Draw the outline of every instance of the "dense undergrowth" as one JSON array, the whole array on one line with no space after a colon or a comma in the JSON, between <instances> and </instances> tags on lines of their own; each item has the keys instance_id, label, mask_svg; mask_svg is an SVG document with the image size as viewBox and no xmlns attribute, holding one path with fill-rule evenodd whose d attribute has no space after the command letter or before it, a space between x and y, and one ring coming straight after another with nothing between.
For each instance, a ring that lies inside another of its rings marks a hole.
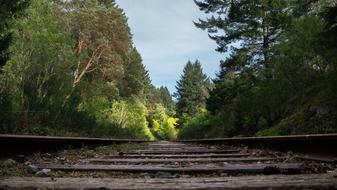
<instances>
[{"instance_id":1,"label":"dense undergrowth","mask_svg":"<svg viewBox=\"0 0 337 190\"><path fill-rule=\"evenodd\" d=\"M337 11L336 4L333 0L315 1L217 1L205 0L195 1L200 10L208 14L220 14L219 18L213 17L195 22L196 27L207 31L218 46L216 50L229 55L220 64L220 70L212 81L203 71L201 64L198 60L194 62L188 61L177 84L176 101L175 103L166 87L156 88L152 83L141 57L133 43L131 32L124 13L113 0L68 1L26 0L5 0L6 9L0 12L0 133L30 134L41 135L101 137L143 139L209 138L216 137L280 135L337 132L337 20Z\"/></svg>"},{"instance_id":2,"label":"dense undergrowth","mask_svg":"<svg viewBox=\"0 0 337 190\"><path fill-rule=\"evenodd\" d=\"M124 13L113 0L101 1L95 0L81 1L14 0L16 1L6 1L0 6L6 6L0 14L0 60L1 64L0 79L0 133L28 134L41 135L101 137L143 139L168 138L172 139L176 138L174 112L174 103L167 88L163 87L157 88L152 85L148 72L142 62L141 56L133 45L131 32Z\"/></svg>"},{"instance_id":3,"label":"dense undergrowth","mask_svg":"<svg viewBox=\"0 0 337 190\"><path fill-rule=\"evenodd\" d=\"M336 3L332 1L308 1L305 7L301 2L289 1L254 1L216 2L207 0L195 1L200 9L206 13L218 13L224 17L210 17L206 20L200 20L194 24L198 27L207 31L211 37L218 45L217 52L231 52L230 56L220 63L220 70L213 81L214 85L205 96L206 100L200 98L190 102L188 106L203 103L208 112L187 113L181 125L180 138L187 138L281 135L327 133L337 132L337 66L337 36L337 10ZM181 101L188 97L185 93L186 88L179 92ZM194 88L206 89L201 85ZM190 93L196 92L191 89ZM228 10L224 12L220 10Z\"/></svg>"}]
</instances>

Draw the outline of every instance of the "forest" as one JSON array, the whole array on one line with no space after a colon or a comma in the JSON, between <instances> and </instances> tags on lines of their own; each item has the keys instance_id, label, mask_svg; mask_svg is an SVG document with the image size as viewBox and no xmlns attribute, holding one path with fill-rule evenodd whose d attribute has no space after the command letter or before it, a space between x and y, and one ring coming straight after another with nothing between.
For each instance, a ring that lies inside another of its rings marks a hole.
<instances>
[{"instance_id":1,"label":"forest","mask_svg":"<svg viewBox=\"0 0 337 190\"><path fill-rule=\"evenodd\" d=\"M230 55L220 60L220 67L214 79L206 75L199 60L188 60L176 85L176 93L171 94L166 86L157 87L152 84L149 73L134 43L126 14L113 0L0 0L0 134L20 134L99 137L141 139L179 139L245 136L257 136L326 133L337 132L337 2L333 0L240 0L236 1L224 0L195 0L195 6L208 17L193 21L196 28L204 31L214 43L215 51Z\"/></svg>"}]
</instances>

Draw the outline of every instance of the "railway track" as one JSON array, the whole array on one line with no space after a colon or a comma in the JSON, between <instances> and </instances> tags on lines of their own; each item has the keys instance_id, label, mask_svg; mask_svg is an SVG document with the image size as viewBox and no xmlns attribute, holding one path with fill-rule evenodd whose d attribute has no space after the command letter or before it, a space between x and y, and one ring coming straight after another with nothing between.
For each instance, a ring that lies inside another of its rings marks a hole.
<instances>
[{"instance_id":1,"label":"railway track","mask_svg":"<svg viewBox=\"0 0 337 190\"><path fill-rule=\"evenodd\" d=\"M152 143L136 142L140 145L133 150L121 151L117 154L105 155L97 155L91 158L83 157L71 163L54 162L52 161L35 163L37 171L51 171L59 175L46 175L40 178L34 175L17 177L0 176L0 189L81 189L201 189L337 189L337 177L336 164L332 158L326 160L329 162L319 161L311 161L311 156L304 159L293 154L277 152L239 146L219 145L210 145L204 142L174 142L161 141Z\"/></svg>"},{"instance_id":2,"label":"railway track","mask_svg":"<svg viewBox=\"0 0 337 190\"><path fill-rule=\"evenodd\" d=\"M134 143L140 143L149 142L149 141L129 139L119 139L97 138L70 137L59 137L41 136L19 135L6 135L0 134L0 148L1 152L0 157L6 157L15 155L26 154L31 154L35 152L52 152L65 149L72 148L79 148L84 146L88 146L93 147L113 144Z\"/></svg>"}]
</instances>

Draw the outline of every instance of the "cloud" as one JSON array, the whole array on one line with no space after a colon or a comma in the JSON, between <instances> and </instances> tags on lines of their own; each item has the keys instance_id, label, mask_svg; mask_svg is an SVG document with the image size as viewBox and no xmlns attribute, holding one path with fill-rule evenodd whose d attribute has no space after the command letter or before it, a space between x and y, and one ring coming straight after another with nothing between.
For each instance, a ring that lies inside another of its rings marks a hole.
<instances>
[{"instance_id":1,"label":"cloud","mask_svg":"<svg viewBox=\"0 0 337 190\"><path fill-rule=\"evenodd\" d=\"M117 3L124 11L129 20L128 21L133 37L134 44L142 56L143 61L150 73L151 79L156 86L166 85L171 92L175 91L175 83L180 77L183 67L189 59L192 60L199 59L203 66L204 70L208 75L213 77L215 72L218 70L219 60L224 58L224 56L214 51L216 43L209 39L207 33L196 28L193 24L197 19L204 16L198 9L192 0L116 0Z\"/></svg>"}]
</instances>

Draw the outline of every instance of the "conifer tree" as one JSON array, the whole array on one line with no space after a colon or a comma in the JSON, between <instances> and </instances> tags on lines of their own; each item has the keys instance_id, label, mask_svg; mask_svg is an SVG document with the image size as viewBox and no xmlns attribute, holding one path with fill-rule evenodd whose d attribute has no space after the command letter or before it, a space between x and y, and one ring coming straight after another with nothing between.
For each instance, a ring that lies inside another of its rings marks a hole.
<instances>
[{"instance_id":1,"label":"conifer tree","mask_svg":"<svg viewBox=\"0 0 337 190\"><path fill-rule=\"evenodd\" d=\"M177 99L177 108L176 106L177 115L181 117L185 115L188 116L193 116L197 114L202 109L205 107L205 102L208 95L208 89L210 85L209 79L205 73L204 75L200 62L197 60L193 63L189 60L184 68L183 73L181 77L176 86L177 92L174 94Z\"/></svg>"},{"instance_id":2,"label":"conifer tree","mask_svg":"<svg viewBox=\"0 0 337 190\"><path fill-rule=\"evenodd\" d=\"M170 112L174 112L175 107L175 103L172 99L172 97L167 87L165 86L161 86L158 90L159 96L164 107Z\"/></svg>"},{"instance_id":3,"label":"conifer tree","mask_svg":"<svg viewBox=\"0 0 337 190\"><path fill-rule=\"evenodd\" d=\"M121 86L122 91L121 94L126 97L129 97L133 95L137 96L143 99L145 98L149 88L150 88L151 82L148 71L147 71L145 67L142 63L142 59L136 48L133 48L130 53L129 56L129 62L126 63L125 67L125 71Z\"/></svg>"},{"instance_id":4,"label":"conifer tree","mask_svg":"<svg viewBox=\"0 0 337 190\"><path fill-rule=\"evenodd\" d=\"M271 57L271 47L277 43L279 35L284 27L289 21L288 12L287 14L288 1L260 0L253 1L249 0L229 1L231 0L204 0L200 1L194 0L200 10L214 15L205 20L199 19L199 22L194 22L197 27L208 31L210 38L214 40L218 45L217 51L222 52L227 52L229 47L235 50L239 49L247 54L249 58L247 63L246 63L240 67L246 67L259 69L264 66L268 67ZM216 17L215 18L214 13L220 16Z\"/></svg>"}]
</instances>

